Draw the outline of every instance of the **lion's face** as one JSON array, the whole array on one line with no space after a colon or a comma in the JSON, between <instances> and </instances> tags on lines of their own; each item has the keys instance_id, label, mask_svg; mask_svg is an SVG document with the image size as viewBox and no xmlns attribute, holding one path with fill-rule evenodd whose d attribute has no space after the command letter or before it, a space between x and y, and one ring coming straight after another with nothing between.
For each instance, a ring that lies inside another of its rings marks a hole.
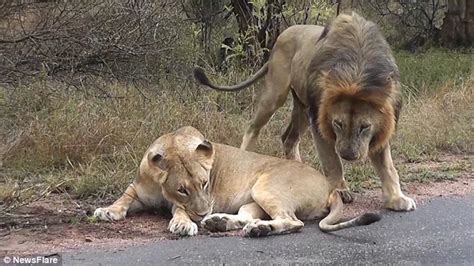
<instances>
[{"instance_id":1,"label":"lion's face","mask_svg":"<svg viewBox=\"0 0 474 266\"><path fill-rule=\"evenodd\" d=\"M343 99L334 103L328 110L328 122L334 133L335 137L335 149L341 158L348 161L353 161L366 158L368 154L371 142L384 125L384 116L379 110L369 103L352 99Z\"/></svg>"},{"instance_id":2,"label":"lion's face","mask_svg":"<svg viewBox=\"0 0 474 266\"><path fill-rule=\"evenodd\" d=\"M209 190L210 171L212 167L214 156L214 151L211 143L205 140L201 134L196 129L189 127L185 127L173 134L160 138L155 145L156 149L151 149L148 156L150 165L157 171L161 172L159 181L162 187L162 191L165 198L176 206L185 210L191 219L198 222L211 211L212 206L212 202Z\"/></svg>"}]
</instances>

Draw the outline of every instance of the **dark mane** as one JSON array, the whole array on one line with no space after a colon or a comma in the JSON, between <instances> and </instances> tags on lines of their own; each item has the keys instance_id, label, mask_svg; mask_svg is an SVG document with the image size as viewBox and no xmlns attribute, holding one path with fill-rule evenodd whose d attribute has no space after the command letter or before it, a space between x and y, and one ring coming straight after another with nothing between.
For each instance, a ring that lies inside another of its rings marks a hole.
<instances>
[{"instance_id":1,"label":"dark mane","mask_svg":"<svg viewBox=\"0 0 474 266\"><path fill-rule=\"evenodd\" d=\"M392 56L391 49L377 26L373 23L355 14L351 16L344 15L339 17L330 25L330 29L322 42L316 46L320 51L316 57L312 60L309 70L313 75L317 75L322 71L330 72L333 79L345 84L359 84L362 89L373 90L382 89L388 85L390 79L397 81L399 80L399 72Z\"/></svg>"},{"instance_id":2,"label":"dark mane","mask_svg":"<svg viewBox=\"0 0 474 266\"><path fill-rule=\"evenodd\" d=\"M391 137L396 127L401 107L400 84L400 75L389 45L376 25L354 13L350 15L340 15L330 24L328 32L316 44L317 51L308 68L308 79L306 85L310 116L313 124L317 123L320 134L327 139L335 139L328 118L329 107L342 99L352 99L356 102L361 101L368 102L380 111L384 116L385 123L383 129L378 133L370 147L371 150L376 150L384 146Z\"/></svg>"}]
</instances>

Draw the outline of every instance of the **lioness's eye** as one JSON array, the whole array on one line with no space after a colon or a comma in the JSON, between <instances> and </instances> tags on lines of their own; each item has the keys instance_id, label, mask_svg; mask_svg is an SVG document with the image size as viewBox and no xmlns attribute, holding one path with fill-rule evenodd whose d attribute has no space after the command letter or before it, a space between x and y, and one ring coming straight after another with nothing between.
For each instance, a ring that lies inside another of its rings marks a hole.
<instances>
[{"instance_id":1,"label":"lioness's eye","mask_svg":"<svg viewBox=\"0 0 474 266\"><path fill-rule=\"evenodd\" d=\"M183 187L180 187L178 190L178 192L182 194L187 196L188 194L187 190Z\"/></svg>"},{"instance_id":2,"label":"lioness's eye","mask_svg":"<svg viewBox=\"0 0 474 266\"><path fill-rule=\"evenodd\" d=\"M204 181L202 185L202 188L205 188L207 186L208 182L209 181Z\"/></svg>"}]
</instances>

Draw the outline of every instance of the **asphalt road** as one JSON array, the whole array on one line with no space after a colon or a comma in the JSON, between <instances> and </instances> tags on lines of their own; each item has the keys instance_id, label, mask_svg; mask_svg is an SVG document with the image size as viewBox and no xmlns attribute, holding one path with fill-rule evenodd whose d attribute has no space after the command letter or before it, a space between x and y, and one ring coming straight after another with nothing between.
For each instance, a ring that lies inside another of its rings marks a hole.
<instances>
[{"instance_id":1,"label":"asphalt road","mask_svg":"<svg viewBox=\"0 0 474 266\"><path fill-rule=\"evenodd\" d=\"M474 265L474 196L466 198L435 199L411 213L383 212L383 218L380 222L367 226L342 230L332 234L326 234L319 231L316 223L307 224L301 233L255 239L236 237L213 238L200 236L178 240L159 241L154 243L113 250L87 250L63 254L64 265L159 265L182 264L255 264L269 263L273 264L306 263L335 264L357 264L448 265Z\"/></svg>"}]
</instances>

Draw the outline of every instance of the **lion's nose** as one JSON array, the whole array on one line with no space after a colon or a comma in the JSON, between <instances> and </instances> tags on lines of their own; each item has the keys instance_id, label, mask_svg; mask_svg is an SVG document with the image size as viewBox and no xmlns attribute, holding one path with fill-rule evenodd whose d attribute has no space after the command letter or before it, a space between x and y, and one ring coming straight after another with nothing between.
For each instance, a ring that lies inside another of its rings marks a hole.
<instances>
[{"instance_id":1,"label":"lion's nose","mask_svg":"<svg viewBox=\"0 0 474 266\"><path fill-rule=\"evenodd\" d=\"M349 161L353 161L357 159L357 153L355 152L351 149L344 149L340 151L340 156L345 160Z\"/></svg>"}]
</instances>

